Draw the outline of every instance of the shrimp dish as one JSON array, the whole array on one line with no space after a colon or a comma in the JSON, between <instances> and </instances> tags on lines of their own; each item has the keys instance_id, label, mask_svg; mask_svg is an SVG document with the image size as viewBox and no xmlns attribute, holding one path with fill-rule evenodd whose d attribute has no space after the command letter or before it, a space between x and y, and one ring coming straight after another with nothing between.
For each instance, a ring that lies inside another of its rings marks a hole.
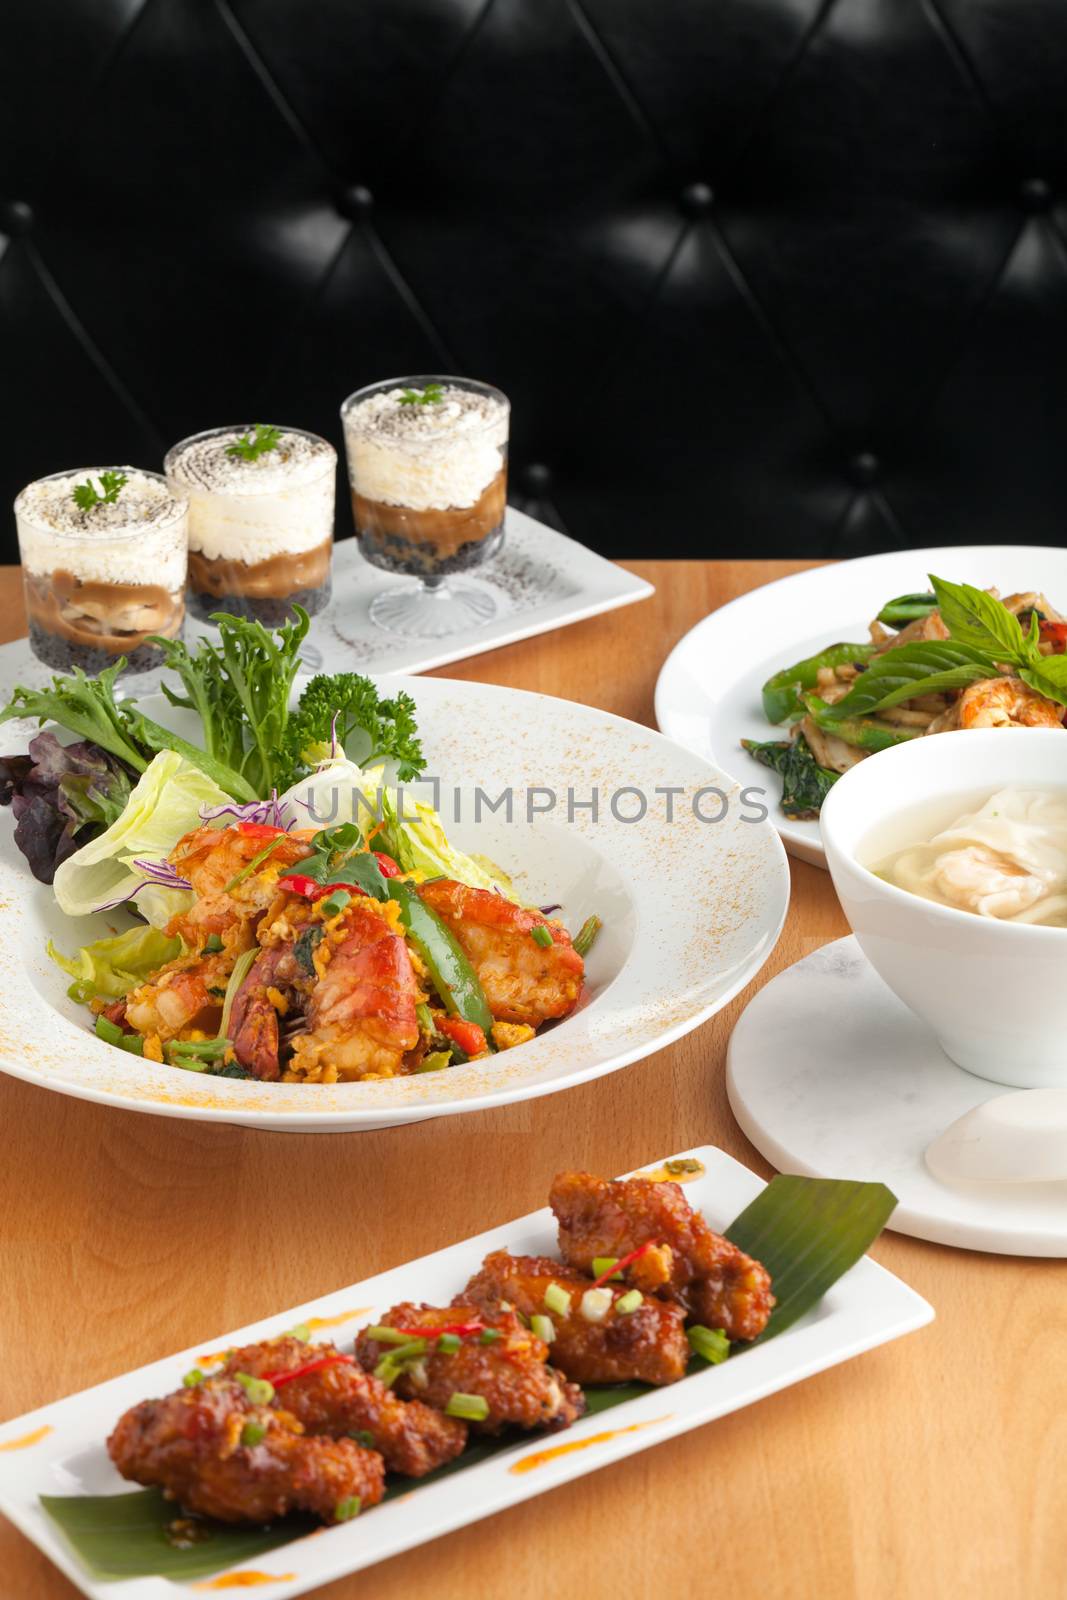
<instances>
[{"instance_id":1,"label":"shrimp dish","mask_svg":"<svg viewBox=\"0 0 1067 1600\"><path fill-rule=\"evenodd\" d=\"M782 810L792 821L817 818L824 797L837 778L858 762L893 745L927 735L976 729L1063 728L1067 707L1067 621L1042 594L1028 590L1001 596L996 589L982 590L931 576L931 591L900 596L888 602L869 625L869 638L861 643L835 643L775 673L762 687L763 710L769 722L789 725L789 738L769 741L742 740L743 747L762 764L778 772L783 779Z\"/></svg>"}]
</instances>

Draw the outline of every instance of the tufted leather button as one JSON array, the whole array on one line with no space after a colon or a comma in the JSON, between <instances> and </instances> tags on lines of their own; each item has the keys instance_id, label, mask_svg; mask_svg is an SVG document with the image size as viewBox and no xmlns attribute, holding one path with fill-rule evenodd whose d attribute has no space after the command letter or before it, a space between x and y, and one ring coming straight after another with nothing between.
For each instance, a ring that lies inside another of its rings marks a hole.
<instances>
[{"instance_id":1,"label":"tufted leather button","mask_svg":"<svg viewBox=\"0 0 1067 1600\"><path fill-rule=\"evenodd\" d=\"M356 183L343 188L337 196L337 207L340 214L352 221L362 220L374 207L374 196L370 189L364 185Z\"/></svg>"},{"instance_id":2,"label":"tufted leather button","mask_svg":"<svg viewBox=\"0 0 1067 1600\"><path fill-rule=\"evenodd\" d=\"M551 490L553 478L551 469L545 463L529 463L521 473L523 486L527 493L536 496L541 496L546 494Z\"/></svg>"},{"instance_id":3,"label":"tufted leather button","mask_svg":"<svg viewBox=\"0 0 1067 1600\"><path fill-rule=\"evenodd\" d=\"M693 182L683 188L679 197L679 204L683 213L692 218L703 217L710 213L714 204L714 192L710 186L702 182Z\"/></svg>"},{"instance_id":4,"label":"tufted leather button","mask_svg":"<svg viewBox=\"0 0 1067 1600\"><path fill-rule=\"evenodd\" d=\"M1052 200L1052 189L1046 180L1039 178L1032 178L1023 181L1020 187L1020 200L1023 207L1030 212L1041 212L1047 210Z\"/></svg>"},{"instance_id":5,"label":"tufted leather button","mask_svg":"<svg viewBox=\"0 0 1067 1600\"><path fill-rule=\"evenodd\" d=\"M871 486L881 474L881 461L872 451L861 451L854 454L848 462L847 471L852 482L859 487Z\"/></svg>"},{"instance_id":6,"label":"tufted leather button","mask_svg":"<svg viewBox=\"0 0 1067 1600\"><path fill-rule=\"evenodd\" d=\"M32 208L24 201L14 200L0 203L0 231L10 236L27 233L33 225L34 219Z\"/></svg>"}]
</instances>

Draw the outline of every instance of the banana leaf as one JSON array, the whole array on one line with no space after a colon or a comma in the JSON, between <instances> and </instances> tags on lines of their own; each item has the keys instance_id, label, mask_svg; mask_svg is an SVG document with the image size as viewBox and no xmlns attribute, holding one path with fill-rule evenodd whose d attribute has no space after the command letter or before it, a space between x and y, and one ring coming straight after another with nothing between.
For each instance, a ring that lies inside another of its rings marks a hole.
<instances>
[{"instance_id":1,"label":"banana leaf","mask_svg":"<svg viewBox=\"0 0 1067 1600\"><path fill-rule=\"evenodd\" d=\"M777 1176L725 1232L736 1245L763 1262L772 1276L777 1304L760 1342L782 1333L812 1308L832 1285L860 1259L883 1228L897 1200L883 1184ZM89 1573L102 1581L157 1575L179 1582L205 1577L232 1565L243 1564L306 1535L316 1525L304 1518L289 1517L267 1528L230 1527L203 1519L189 1519L196 1542L172 1543L168 1531L182 1513L155 1488L108 1496L41 1496L41 1503ZM499 1453L526 1447L530 1436L474 1439L462 1456L418 1480L387 1479L386 1499L408 1494ZM602 1413L648 1392L648 1384L586 1386L587 1415ZM706 1370L709 1363L694 1355L688 1374ZM733 1346L731 1360L741 1359L751 1345Z\"/></svg>"}]
</instances>

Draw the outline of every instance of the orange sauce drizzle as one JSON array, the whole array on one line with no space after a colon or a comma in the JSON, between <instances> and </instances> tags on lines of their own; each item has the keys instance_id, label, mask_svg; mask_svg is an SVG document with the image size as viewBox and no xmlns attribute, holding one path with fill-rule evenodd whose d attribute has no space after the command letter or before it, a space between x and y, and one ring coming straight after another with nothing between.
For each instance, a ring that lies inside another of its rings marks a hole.
<instances>
[{"instance_id":1,"label":"orange sauce drizzle","mask_svg":"<svg viewBox=\"0 0 1067 1600\"><path fill-rule=\"evenodd\" d=\"M656 1425L670 1419L671 1414L661 1417L615 1429L602 1432L531 1453L514 1463L509 1469L512 1474L526 1473L567 1455L583 1450L597 1444L608 1442L624 1435L631 1434Z\"/></svg>"},{"instance_id":2,"label":"orange sauce drizzle","mask_svg":"<svg viewBox=\"0 0 1067 1600\"><path fill-rule=\"evenodd\" d=\"M54 1430L51 1425L44 1425L39 1428L22 1436L0 1443L0 1451L7 1452L28 1448L39 1442Z\"/></svg>"},{"instance_id":3,"label":"orange sauce drizzle","mask_svg":"<svg viewBox=\"0 0 1067 1600\"><path fill-rule=\"evenodd\" d=\"M635 1176L654 1182L666 1182L673 1181L681 1184L694 1181L706 1175L706 1167L698 1161L696 1169L684 1171L680 1173L671 1172L665 1164L654 1169L641 1170Z\"/></svg>"},{"instance_id":4,"label":"orange sauce drizzle","mask_svg":"<svg viewBox=\"0 0 1067 1600\"><path fill-rule=\"evenodd\" d=\"M215 1591L233 1589L242 1589L267 1584L295 1580L296 1574L292 1573L272 1574L252 1569L243 1569L205 1581L193 1584L192 1588L203 1591L210 1590Z\"/></svg>"}]
</instances>

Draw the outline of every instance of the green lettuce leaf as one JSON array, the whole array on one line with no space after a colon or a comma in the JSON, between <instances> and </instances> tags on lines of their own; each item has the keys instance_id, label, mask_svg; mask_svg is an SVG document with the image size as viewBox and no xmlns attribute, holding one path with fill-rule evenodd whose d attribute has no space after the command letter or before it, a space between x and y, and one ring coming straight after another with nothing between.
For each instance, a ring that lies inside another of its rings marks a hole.
<instances>
[{"instance_id":1,"label":"green lettuce leaf","mask_svg":"<svg viewBox=\"0 0 1067 1600\"><path fill-rule=\"evenodd\" d=\"M72 917L87 914L119 901L144 881L144 875L132 864L138 859L159 860L166 857L183 834L201 825L200 807L225 805L231 798L200 769L173 750L157 753L139 780L119 818L111 827L70 856L56 871L53 888L61 910ZM190 892L149 885L137 895L137 908L152 926L161 927L190 904Z\"/></svg>"},{"instance_id":2,"label":"green lettuce leaf","mask_svg":"<svg viewBox=\"0 0 1067 1600\"><path fill-rule=\"evenodd\" d=\"M65 957L49 939L46 949L52 960L74 979L71 990L74 997L83 1000L92 995L113 999L122 997L165 963L181 954L182 942L150 926L136 926L119 935L98 940L80 948L74 957Z\"/></svg>"}]
</instances>

